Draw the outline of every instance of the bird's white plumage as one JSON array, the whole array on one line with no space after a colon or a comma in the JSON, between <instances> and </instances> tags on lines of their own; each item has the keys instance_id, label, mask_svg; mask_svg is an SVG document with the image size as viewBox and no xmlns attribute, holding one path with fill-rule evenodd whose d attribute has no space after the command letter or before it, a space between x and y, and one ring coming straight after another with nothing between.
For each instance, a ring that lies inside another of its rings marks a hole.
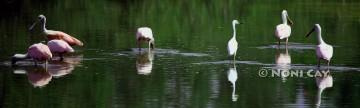
<instances>
[{"instance_id":1,"label":"bird's white plumage","mask_svg":"<svg viewBox=\"0 0 360 108\"><path fill-rule=\"evenodd\" d=\"M275 36L279 39L281 40L286 38L290 37L291 33L291 27L289 25L285 24L280 24L276 26Z\"/></svg>"},{"instance_id":2,"label":"bird's white plumage","mask_svg":"<svg viewBox=\"0 0 360 108\"><path fill-rule=\"evenodd\" d=\"M153 35L151 28L147 27L141 27L137 29L136 39L138 40L141 39L145 39L154 40Z\"/></svg>"},{"instance_id":3,"label":"bird's white plumage","mask_svg":"<svg viewBox=\"0 0 360 108\"><path fill-rule=\"evenodd\" d=\"M324 59L325 60L330 61L333 55L333 48L332 46L325 43L321 43L323 44L317 45L316 50L317 57L320 59Z\"/></svg>"},{"instance_id":4,"label":"bird's white plumage","mask_svg":"<svg viewBox=\"0 0 360 108\"><path fill-rule=\"evenodd\" d=\"M281 14L282 19L282 23L276 26L275 35L277 38L277 39L281 40L287 38L289 38L291 34L291 27L287 24L288 20L288 14L286 10L283 10Z\"/></svg>"},{"instance_id":5,"label":"bird's white plumage","mask_svg":"<svg viewBox=\"0 0 360 108\"><path fill-rule=\"evenodd\" d=\"M141 27L137 29L136 38L137 44L139 48L139 50L141 50L140 47L141 42L148 42L149 52L150 50L150 48L154 48L154 44L155 40L153 36L152 30L148 27Z\"/></svg>"},{"instance_id":6,"label":"bird's white plumage","mask_svg":"<svg viewBox=\"0 0 360 108\"><path fill-rule=\"evenodd\" d=\"M232 38L228 43L228 54L231 55L235 55L238 48L238 44L235 38Z\"/></svg>"}]
</instances>

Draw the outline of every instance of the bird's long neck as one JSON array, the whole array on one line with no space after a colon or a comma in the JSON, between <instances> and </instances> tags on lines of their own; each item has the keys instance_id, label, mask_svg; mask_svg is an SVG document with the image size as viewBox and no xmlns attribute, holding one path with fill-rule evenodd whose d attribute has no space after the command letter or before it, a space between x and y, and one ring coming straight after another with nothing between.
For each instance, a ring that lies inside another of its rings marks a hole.
<instances>
[{"instance_id":1,"label":"bird's long neck","mask_svg":"<svg viewBox=\"0 0 360 108\"><path fill-rule=\"evenodd\" d=\"M287 24L287 15L286 14L282 14L282 18L283 24Z\"/></svg>"},{"instance_id":2,"label":"bird's long neck","mask_svg":"<svg viewBox=\"0 0 360 108\"><path fill-rule=\"evenodd\" d=\"M12 58L12 65L16 63L17 61L24 60L30 58L27 53L25 54L15 54Z\"/></svg>"},{"instance_id":3,"label":"bird's long neck","mask_svg":"<svg viewBox=\"0 0 360 108\"><path fill-rule=\"evenodd\" d=\"M233 23L233 38L236 39L236 29L235 25L237 24Z\"/></svg>"},{"instance_id":4,"label":"bird's long neck","mask_svg":"<svg viewBox=\"0 0 360 108\"><path fill-rule=\"evenodd\" d=\"M43 19L43 22L41 22L41 28L42 32L46 32L47 31L46 26L46 19Z\"/></svg>"},{"instance_id":5,"label":"bird's long neck","mask_svg":"<svg viewBox=\"0 0 360 108\"><path fill-rule=\"evenodd\" d=\"M318 44L322 44L325 43L322 38L321 32L321 28L317 27L316 29L317 35Z\"/></svg>"}]
</instances>

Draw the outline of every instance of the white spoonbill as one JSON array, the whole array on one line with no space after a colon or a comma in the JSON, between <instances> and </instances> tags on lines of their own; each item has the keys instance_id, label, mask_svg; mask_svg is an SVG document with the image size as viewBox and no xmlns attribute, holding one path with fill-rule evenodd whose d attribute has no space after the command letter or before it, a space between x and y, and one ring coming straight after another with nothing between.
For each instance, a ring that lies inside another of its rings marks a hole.
<instances>
[{"instance_id":1,"label":"white spoonbill","mask_svg":"<svg viewBox=\"0 0 360 108\"><path fill-rule=\"evenodd\" d=\"M154 44L155 44L154 42L155 40L153 36L153 34L151 28L147 27L141 27L137 29L136 37L137 43L137 47L138 45L139 50L141 50L140 46L141 44L141 42L148 42L149 50L154 48Z\"/></svg>"},{"instance_id":2,"label":"white spoonbill","mask_svg":"<svg viewBox=\"0 0 360 108\"><path fill-rule=\"evenodd\" d=\"M39 14L38 19L29 29L30 30L32 30L37 23L40 23L41 25L41 33L42 31L41 35L46 36L48 40L59 39L63 40L69 44L69 45L73 46L77 45L78 46L83 46L83 43L79 40L61 31L47 30L45 26L46 26L46 17L44 15L40 15Z\"/></svg>"},{"instance_id":3,"label":"white spoonbill","mask_svg":"<svg viewBox=\"0 0 360 108\"><path fill-rule=\"evenodd\" d=\"M315 24L314 28L306 35L306 37L310 36L311 33L315 31L317 32L317 36L318 44L316 47L316 53L318 60L318 67L320 67L320 60L322 59L327 61L327 65L329 66L331 58L332 58L333 54L333 47L330 45L325 43L322 38L321 32L321 28L319 24Z\"/></svg>"},{"instance_id":4,"label":"white spoonbill","mask_svg":"<svg viewBox=\"0 0 360 108\"><path fill-rule=\"evenodd\" d=\"M291 29L290 25L294 24L293 23L289 17L287 12L288 11L284 10L282 12L282 24L280 24L276 26L275 35L278 40L278 45L280 45L280 40L287 38L286 39L286 46L288 43L288 38L290 37L291 33Z\"/></svg>"},{"instance_id":5,"label":"white spoonbill","mask_svg":"<svg viewBox=\"0 0 360 108\"><path fill-rule=\"evenodd\" d=\"M233 31L233 37L228 41L228 45L227 50L228 48L228 54L231 56L232 55L235 57L233 58L235 62L235 58L238 47L238 42L236 40L236 30L235 25L240 23L236 20L234 20L232 21Z\"/></svg>"},{"instance_id":6,"label":"white spoonbill","mask_svg":"<svg viewBox=\"0 0 360 108\"><path fill-rule=\"evenodd\" d=\"M50 50L53 54L58 54L60 57L60 61L64 60L63 59L63 54L68 53L74 52L74 50L69 44L62 40L52 40L47 43L47 44Z\"/></svg>"}]
</instances>

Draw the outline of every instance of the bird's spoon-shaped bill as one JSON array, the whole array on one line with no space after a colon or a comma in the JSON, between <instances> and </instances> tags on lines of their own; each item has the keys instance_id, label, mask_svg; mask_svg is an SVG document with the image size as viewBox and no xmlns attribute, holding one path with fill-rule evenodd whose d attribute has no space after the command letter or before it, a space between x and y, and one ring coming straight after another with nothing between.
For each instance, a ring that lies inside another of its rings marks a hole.
<instances>
[{"instance_id":1,"label":"bird's spoon-shaped bill","mask_svg":"<svg viewBox=\"0 0 360 108\"><path fill-rule=\"evenodd\" d=\"M313 33L315 30L315 28L312 28L311 31L308 32L306 36L307 37L309 37L311 33Z\"/></svg>"},{"instance_id":2,"label":"bird's spoon-shaped bill","mask_svg":"<svg viewBox=\"0 0 360 108\"><path fill-rule=\"evenodd\" d=\"M293 25L294 24L292 20L291 20L289 16L287 16L287 23L288 21L289 25Z\"/></svg>"},{"instance_id":3,"label":"bird's spoon-shaped bill","mask_svg":"<svg viewBox=\"0 0 360 108\"><path fill-rule=\"evenodd\" d=\"M31 31L38 22L37 20L36 22L35 22L29 27L29 31Z\"/></svg>"}]
</instances>

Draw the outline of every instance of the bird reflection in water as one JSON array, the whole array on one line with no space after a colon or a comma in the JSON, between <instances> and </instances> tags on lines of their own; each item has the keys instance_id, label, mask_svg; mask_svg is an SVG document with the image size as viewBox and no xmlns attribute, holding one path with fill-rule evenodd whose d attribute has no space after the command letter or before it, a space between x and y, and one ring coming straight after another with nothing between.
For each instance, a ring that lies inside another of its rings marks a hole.
<instances>
[{"instance_id":1,"label":"bird reflection in water","mask_svg":"<svg viewBox=\"0 0 360 108\"><path fill-rule=\"evenodd\" d=\"M322 73L329 73L325 75L320 77L316 77L315 80L316 78L316 83L318 90L317 89L316 103L316 107L320 107L321 103L321 95L324 89L329 88L331 88L333 85L333 78L330 74L330 72L328 68L327 70L323 70L323 71L327 71ZM317 70L317 71L321 71L322 70Z\"/></svg>"},{"instance_id":2,"label":"bird reflection in water","mask_svg":"<svg viewBox=\"0 0 360 108\"><path fill-rule=\"evenodd\" d=\"M63 59L62 61L54 60L50 62L53 65L49 65L48 69L50 74L54 77L60 77L66 75L70 73L74 70L75 66L79 65L81 63L83 56L81 55L77 55L79 56L70 56Z\"/></svg>"},{"instance_id":3,"label":"bird reflection in water","mask_svg":"<svg viewBox=\"0 0 360 108\"><path fill-rule=\"evenodd\" d=\"M139 54L137 56L136 64L137 72L138 74L143 75L149 75L151 73L153 65L154 53L154 51L153 50L149 50L147 51L143 51L139 52Z\"/></svg>"},{"instance_id":4,"label":"bird reflection in water","mask_svg":"<svg viewBox=\"0 0 360 108\"><path fill-rule=\"evenodd\" d=\"M281 74L280 72L283 82L287 81L286 80L286 76L289 76L285 74L287 73L285 72L289 73L288 72L291 68L291 57L289 53L288 54L288 49L289 48L285 47L285 53L281 52L279 48L277 49L277 53L275 57L275 62L276 66L275 68L281 72Z\"/></svg>"},{"instance_id":5,"label":"bird reflection in water","mask_svg":"<svg viewBox=\"0 0 360 108\"><path fill-rule=\"evenodd\" d=\"M232 101L237 101L238 97L239 96L235 94L236 86L236 82L238 78L238 76L235 64L234 62L233 67L229 68L228 75L228 82L229 80L232 84L233 89L232 94Z\"/></svg>"},{"instance_id":6,"label":"bird reflection in water","mask_svg":"<svg viewBox=\"0 0 360 108\"><path fill-rule=\"evenodd\" d=\"M51 81L52 77L50 73L48 72L48 68L44 66L22 66L20 67L16 67L16 69L14 69L14 74L26 74L30 83L35 87L40 87L40 88L45 86L46 85Z\"/></svg>"},{"instance_id":7,"label":"bird reflection in water","mask_svg":"<svg viewBox=\"0 0 360 108\"><path fill-rule=\"evenodd\" d=\"M63 61L52 61L46 66L36 66L30 65L16 66L14 70L14 74L26 74L30 83L35 87L43 87L48 84L52 80L53 76L55 78L60 77L66 75L70 73L74 70L75 66L80 64L83 56L81 55L79 56L73 56L65 58L64 59Z\"/></svg>"}]
</instances>

